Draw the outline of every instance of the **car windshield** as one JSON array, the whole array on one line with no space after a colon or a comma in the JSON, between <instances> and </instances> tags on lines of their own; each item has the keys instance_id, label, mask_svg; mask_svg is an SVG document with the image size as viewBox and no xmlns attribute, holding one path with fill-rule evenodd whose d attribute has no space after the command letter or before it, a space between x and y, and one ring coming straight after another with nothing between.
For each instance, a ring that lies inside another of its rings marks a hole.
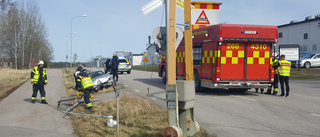
<instances>
[{"instance_id":1,"label":"car windshield","mask_svg":"<svg viewBox=\"0 0 320 137\"><path fill-rule=\"evenodd\" d=\"M300 53L300 58L304 58L305 57L307 53Z\"/></svg>"},{"instance_id":2,"label":"car windshield","mask_svg":"<svg viewBox=\"0 0 320 137\"><path fill-rule=\"evenodd\" d=\"M95 78L95 77L105 74L101 71L98 71L90 73L91 78Z\"/></svg>"},{"instance_id":3,"label":"car windshield","mask_svg":"<svg viewBox=\"0 0 320 137\"><path fill-rule=\"evenodd\" d=\"M119 59L119 63L126 63L128 62L124 59Z\"/></svg>"},{"instance_id":4,"label":"car windshield","mask_svg":"<svg viewBox=\"0 0 320 137\"><path fill-rule=\"evenodd\" d=\"M304 58L311 58L316 54L310 54L303 57Z\"/></svg>"}]
</instances>

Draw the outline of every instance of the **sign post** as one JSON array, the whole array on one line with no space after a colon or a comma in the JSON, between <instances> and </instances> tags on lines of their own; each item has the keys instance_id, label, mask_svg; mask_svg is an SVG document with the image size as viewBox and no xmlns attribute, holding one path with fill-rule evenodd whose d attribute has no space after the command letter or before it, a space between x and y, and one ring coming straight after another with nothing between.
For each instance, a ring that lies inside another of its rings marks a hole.
<instances>
[{"instance_id":1,"label":"sign post","mask_svg":"<svg viewBox=\"0 0 320 137\"><path fill-rule=\"evenodd\" d=\"M280 55L284 54L286 56L286 60L288 60L292 62L295 62L290 64L293 65L291 66L296 65L298 66L298 71L300 71L300 46L297 44L287 44L283 45L279 45L279 51Z\"/></svg>"}]
</instances>

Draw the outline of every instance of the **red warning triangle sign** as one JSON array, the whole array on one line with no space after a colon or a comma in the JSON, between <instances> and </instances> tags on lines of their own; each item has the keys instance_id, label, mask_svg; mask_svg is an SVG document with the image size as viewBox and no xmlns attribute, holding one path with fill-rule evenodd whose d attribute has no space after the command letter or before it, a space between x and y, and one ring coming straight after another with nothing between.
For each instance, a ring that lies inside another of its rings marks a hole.
<instances>
[{"instance_id":1,"label":"red warning triangle sign","mask_svg":"<svg viewBox=\"0 0 320 137\"><path fill-rule=\"evenodd\" d=\"M205 10L203 10L197 20L195 24L206 24L210 25L210 23L204 11Z\"/></svg>"},{"instance_id":2,"label":"red warning triangle sign","mask_svg":"<svg viewBox=\"0 0 320 137\"><path fill-rule=\"evenodd\" d=\"M144 62L149 62L146 56L143 61Z\"/></svg>"}]
</instances>

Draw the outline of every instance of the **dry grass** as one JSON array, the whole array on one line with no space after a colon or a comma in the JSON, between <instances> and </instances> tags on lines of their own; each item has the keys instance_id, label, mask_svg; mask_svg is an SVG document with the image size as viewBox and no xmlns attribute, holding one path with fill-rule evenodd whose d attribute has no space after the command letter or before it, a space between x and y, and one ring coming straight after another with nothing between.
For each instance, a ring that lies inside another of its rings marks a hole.
<instances>
[{"instance_id":1,"label":"dry grass","mask_svg":"<svg viewBox=\"0 0 320 137\"><path fill-rule=\"evenodd\" d=\"M129 97L125 95L120 99L120 117L119 115L120 123L120 137L163 137L163 131L167 126L167 111L156 106L151 102L149 100L137 97ZM106 126L107 119L102 118L98 118L79 116L71 116L72 121L74 129L74 133L81 137L114 137L116 134L116 128L111 128ZM74 109L73 112L90 114L99 115L112 115L116 120L116 103L115 99L110 101L106 101L99 104L95 104L93 110L87 110L84 104ZM216 137L207 133L205 130L201 129L201 132L195 135L194 137Z\"/></svg>"},{"instance_id":2,"label":"dry grass","mask_svg":"<svg viewBox=\"0 0 320 137\"><path fill-rule=\"evenodd\" d=\"M9 95L29 79L30 79L30 76L31 70L17 70L13 69L5 68L4 69L0 69L0 89L0 101ZM31 88L30 89L31 91Z\"/></svg>"},{"instance_id":3,"label":"dry grass","mask_svg":"<svg viewBox=\"0 0 320 137\"><path fill-rule=\"evenodd\" d=\"M64 67L63 72L64 83L66 90L68 96L76 96L76 95L78 91L76 90L75 89L75 80L73 75L76 70L75 68L65 68ZM99 90L98 93L98 94L112 92L114 91L112 87L107 87L109 88L104 88L103 90ZM120 86L116 86L116 88L117 90L123 88Z\"/></svg>"},{"instance_id":4,"label":"dry grass","mask_svg":"<svg viewBox=\"0 0 320 137\"><path fill-rule=\"evenodd\" d=\"M163 130L168 126L167 111L156 106L151 102L149 100L137 97L129 97L123 94L120 99L120 137L163 137ZM106 126L107 119L103 118L90 117L82 116L71 115L72 122L74 130L74 134L78 135L80 137L114 137L116 134L116 128L111 128ZM103 116L112 115L116 119L116 100L110 100L108 101L104 101L98 104L94 104L92 110L87 110L84 103L74 109L72 112L88 114L99 115L105 115ZM69 96L75 96L77 92L74 88L75 84L73 74L75 71L75 69L63 69L65 82L66 91ZM207 133L205 130L201 129L200 133L199 133L193 137L216 137ZM113 92L113 87L108 88L103 90L99 90L99 93ZM117 89L121 89L121 86L117 86Z\"/></svg>"}]
</instances>

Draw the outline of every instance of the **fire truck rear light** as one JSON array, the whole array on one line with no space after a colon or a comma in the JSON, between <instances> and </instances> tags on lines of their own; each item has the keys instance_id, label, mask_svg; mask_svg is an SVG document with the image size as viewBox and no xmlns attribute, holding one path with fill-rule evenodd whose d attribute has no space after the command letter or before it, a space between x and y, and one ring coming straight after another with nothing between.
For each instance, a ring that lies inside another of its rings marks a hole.
<instances>
[{"instance_id":1,"label":"fire truck rear light","mask_svg":"<svg viewBox=\"0 0 320 137\"><path fill-rule=\"evenodd\" d=\"M271 81L274 81L274 79L271 79Z\"/></svg>"},{"instance_id":2,"label":"fire truck rear light","mask_svg":"<svg viewBox=\"0 0 320 137\"><path fill-rule=\"evenodd\" d=\"M238 83L230 83L233 84L240 84Z\"/></svg>"},{"instance_id":3,"label":"fire truck rear light","mask_svg":"<svg viewBox=\"0 0 320 137\"><path fill-rule=\"evenodd\" d=\"M257 83L250 83L253 84L259 84Z\"/></svg>"},{"instance_id":4,"label":"fire truck rear light","mask_svg":"<svg viewBox=\"0 0 320 137\"><path fill-rule=\"evenodd\" d=\"M220 81L220 78L217 78L217 81Z\"/></svg>"}]
</instances>

